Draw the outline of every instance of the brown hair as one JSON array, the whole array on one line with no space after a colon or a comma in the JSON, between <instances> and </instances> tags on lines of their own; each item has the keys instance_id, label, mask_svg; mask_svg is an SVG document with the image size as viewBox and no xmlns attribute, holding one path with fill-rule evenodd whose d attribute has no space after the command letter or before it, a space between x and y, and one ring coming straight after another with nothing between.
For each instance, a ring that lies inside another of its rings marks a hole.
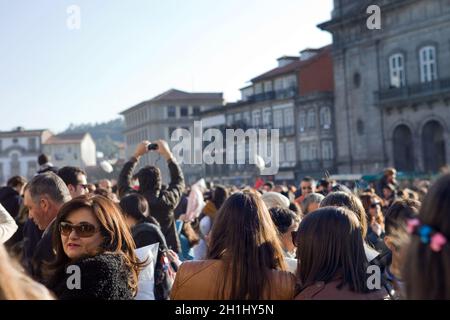
<instances>
[{"instance_id":1,"label":"brown hair","mask_svg":"<svg viewBox=\"0 0 450 320\"><path fill-rule=\"evenodd\" d=\"M370 226L374 219L382 228L384 231L385 225L384 216L382 211L380 210L377 215L375 217L370 214L370 207L373 202L374 204L374 200L379 203L381 208L383 205L383 201L380 197L375 194L366 193L362 193L359 197L364 208L366 213L366 217L368 224Z\"/></svg>"},{"instance_id":2,"label":"brown hair","mask_svg":"<svg viewBox=\"0 0 450 320\"><path fill-rule=\"evenodd\" d=\"M336 191L338 192L333 192L329 194L324 198L320 204L320 207L334 206L335 207L344 207L355 213L360 223L360 228L362 235L363 239L365 239L367 234L367 221L366 212L359 198L353 194L340 191Z\"/></svg>"},{"instance_id":3,"label":"brown hair","mask_svg":"<svg viewBox=\"0 0 450 320\"><path fill-rule=\"evenodd\" d=\"M329 282L337 278L335 276L341 276L342 280L338 287L348 286L350 290L361 293L368 292L366 284L367 277L366 270L368 264L364 249L364 244L360 224L354 213L343 207L325 207L319 209L308 215L303 219L299 227L296 240L298 261L297 276L298 281L297 290L300 291L309 286L319 281Z\"/></svg>"},{"instance_id":4,"label":"brown hair","mask_svg":"<svg viewBox=\"0 0 450 320\"><path fill-rule=\"evenodd\" d=\"M384 169L384 175L386 176L393 175L397 173L397 170L394 168L391 167L389 168Z\"/></svg>"},{"instance_id":5,"label":"brown hair","mask_svg":"<svg viewBox=\"0 0 450 320\"><path fill-rule=\"evenodd\" d=\"M7 182L7 186L13 188L15 188L19 186L21 187L25 185L26 185L27 181L24 177L20 176L12 176Z\"/></svg>"},{"instance_id":6,"label":"brown hair","mask_svg":"<svg viewBox=\"0 0 450 320\"><path fill-rule=\"evenodd\" d=\"M189 245L191 248L200 243L200 237L196 232L193 227L191 222L183 222L182 231L181 231L183 235L187 238Z\"/></svg>"},{"instance_id":7,"label":"brown hair","mask_svg":"<svg viewBox=\"0 0 450 320\"><path fill-rule=\"evenodd\" d=\"M450 246L448 242L442 247L441 251L437 252L432 251L429 244L424 244L419 236L413 235L411 240L403 273L406 284L406 294L408 299L433 299L446 300L450 299ZM427 225L436 231L441 233L450 242L450 173L438 179L431 187L422 204L419 214L419 219L423 225Z\"/></svg>"},{"instance_id":8,"label":"brown hair","mask_svg":"<svg viewBox=\"0 0 450 320\"><path fill-rule=\"evenodd\" d=\"M418 216L418 214L420 207L420 202L414 200L408 199L402 199L394 202L389 208L386 213L385 220L385 235L391 237L393 241L393 244L397 250L409 243L410 236L407 231L407 223L408 219L412 219Z\"/></svg>"},{"instance_id":9,"label":"brown hair","mask_svg":"<svg viewBox=\"0 0 450 320\"><path fill-rule=\"evenodd\" d=\"M271 285L269 277L270 269L286 270L281 244L278 238L277 231L267 208L260 197L256 193L248 192L239 192L230 196L224 203L218 213L212 230L208 255L208 259L221 259L224 263L224 267L217 291L218 299L244 300L243 299L255 300L267 298L265 294ZM229 297L225 295L226 288L230 289Z\"/></svg>"},{"instance_id":10,"label":"brown hair","mask_svg":"<svg viewBox=\"0 0 450 320\"><path fill-rule=\"evenodd\" d=\"M56 260L48 266L52 275L57 274L63 270L70 261L64 251L59 230L57 226L69 216L74 211L83 208L90 209L100 224L100 228L104 239L100 252L93 252L90 254L94 255L102 253L115 254L121 255L130 272L128 283L130 288L135 295L137 291L138 279L138 274L140 269L144 264L139 261L134 253L135 247L134 241L128 227L118 206L111 200L105 197L98 195L86 195L75 198L62 206L58 214L53 232L53 248L56 254Z\"/></svg>"}]
</instances>

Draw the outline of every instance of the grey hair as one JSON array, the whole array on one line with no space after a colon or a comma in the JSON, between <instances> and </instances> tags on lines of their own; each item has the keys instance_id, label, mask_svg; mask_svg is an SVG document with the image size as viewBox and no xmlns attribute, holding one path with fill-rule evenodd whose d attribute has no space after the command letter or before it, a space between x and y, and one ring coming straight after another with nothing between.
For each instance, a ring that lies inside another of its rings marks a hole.
<instances>
[{"instance_id":1,"label":"grey hair","mask_svg":"<svg viewBox=\"0 0 450 320\"><path fill-rule=\"evenodd\" d=\"M304 214L308 214L309 213L307 210L310 204L315 203L320 204L323 199L326 197L321 194L317 193L310 193L312 194L307 195L301 204L302 210Z\"/></svg>"},{"instance_id":2,"label":"grey hair","mask_svg":"<svg viewBox=\"0 0 450 320\"><path fill-rule=\"evenodd\" d=\"M41 174L34 176L30 182L26 186L25 190L29 191L31 197L33 202L37 203L43 195L47 195L51 200L58 204L63 204L71 200L71 196L69 190L67 186L64 182L59 176L52 172L46 172Z\"/></svg>"}]
</instances>

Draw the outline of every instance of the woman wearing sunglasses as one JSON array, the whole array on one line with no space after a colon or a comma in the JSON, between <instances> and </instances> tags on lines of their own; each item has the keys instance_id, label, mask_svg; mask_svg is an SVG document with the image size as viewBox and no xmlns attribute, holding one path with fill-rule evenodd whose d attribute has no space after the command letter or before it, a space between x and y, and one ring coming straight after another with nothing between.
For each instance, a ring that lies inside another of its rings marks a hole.
<instances>
[{"instance_id":1,"label":"woman wearing sunglasses","mask_svg":"<svg viewBox=\"0 0 450 320\"><path fill-rule=\"evenodd\" d=\"M53 236L53 247L56 254L56 259L49 267L49 280L48 285L59 299L132 299L137 290L138 273L142 265L134 254L135 245L129 230L119 208L110 200L102 196L80 196L67 203L61 208L57 218Z\"/></svg>"}]
</instances>

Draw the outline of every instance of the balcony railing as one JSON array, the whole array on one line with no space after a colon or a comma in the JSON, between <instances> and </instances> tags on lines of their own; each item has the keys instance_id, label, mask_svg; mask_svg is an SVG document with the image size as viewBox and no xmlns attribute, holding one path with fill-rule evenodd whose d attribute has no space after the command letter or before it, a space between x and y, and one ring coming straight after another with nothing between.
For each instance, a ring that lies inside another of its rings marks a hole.
<instances>
[{"instance_id":1,"label":"balcony railing","mask_svg":"<svg viewBox=\"0 0 450 320\"><path fill-rule=\"evenodd\" d=\"M334 168L334 160L330 159L331 160L322 160L316 159L318 160L304 160L299 162L299 168L302 172L306 172L316 170L321 170L321 171Z\"/></svg>"},{"instance_id":2,"label":"balcony railing","mask_svg":"<svg viewBox=\"0 0 450 320\"><path fill-rule=\"evenodd\" d=\"M409 99L419 99L428 97L436 94L440 94L446 92L450 92L450 77L445 79L440 79L435 81L417 84L403 87L399 88L393 88L381 90L375 93L379 103L384 104Z\"/></svg>"},{"instance_id":3,"label":"balcony railing","mask_svg":"<svg viewBox=\"0 0 450 320\"><path fill-rule=\"evenodd\" d=\"M297 88L295 87L291 87L286 89L274 91L270 91L257 94L253 95L247 97L247 101L250 102L255 102L271 100L278 99L282 99L291 98L297 95Z\"/></svg>"},{"instance_id":4,"label":"balcony railing","mask_svg":"<svg viewBox=\"0 0 450 320\"><path fill-rule=\"evenodd\" d=\"M276 91L276 98L278 99L282 99L291 98L295 96L296 96L297 90L297 88L295 87L291 87L283 90L280 90Z\"/></svg>"},{"instance_id":5,"label":"balcony railing","mask_svg":"<svg viewBox=\"0 0 450 320\"><path fill-rule=\"evenodd\" d=\"M293 126L286 126L288 127L274 128L276 129L280 130L279 131L280 136L287 136L294 135L295 133L295 127Z\"/></svg>"}]
</instances>

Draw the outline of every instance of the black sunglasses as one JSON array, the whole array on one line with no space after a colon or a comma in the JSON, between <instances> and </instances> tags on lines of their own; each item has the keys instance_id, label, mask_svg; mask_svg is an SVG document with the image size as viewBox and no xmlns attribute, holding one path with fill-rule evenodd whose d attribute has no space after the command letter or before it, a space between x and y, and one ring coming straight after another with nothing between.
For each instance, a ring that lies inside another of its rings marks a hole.
<instances>
[{"instance_id":1,"label":"black sunglasses","mask_svg":"<svg viewBox=\"0 0 450 320\"><path fill-rule=\"evenodd\" d=\"M100 229L95 226L89 223L84 223L84 222L77 225L74 225L68 222L61 222L59 225L59 230L61 234L65 236L69 236L74 229L75 231L79 237L85 238L93 236L93 235Z\"/></svg>"},{"instance_id":2,"label":"black sunglasses","mask_svg":"<svg viewBox=\"0 0 450 320\"><path fill-rule=\"evenodd\" d=\"M88 190L88 184L77 184L83 188L83 189Z\"/></svg>"}]
</instances>

